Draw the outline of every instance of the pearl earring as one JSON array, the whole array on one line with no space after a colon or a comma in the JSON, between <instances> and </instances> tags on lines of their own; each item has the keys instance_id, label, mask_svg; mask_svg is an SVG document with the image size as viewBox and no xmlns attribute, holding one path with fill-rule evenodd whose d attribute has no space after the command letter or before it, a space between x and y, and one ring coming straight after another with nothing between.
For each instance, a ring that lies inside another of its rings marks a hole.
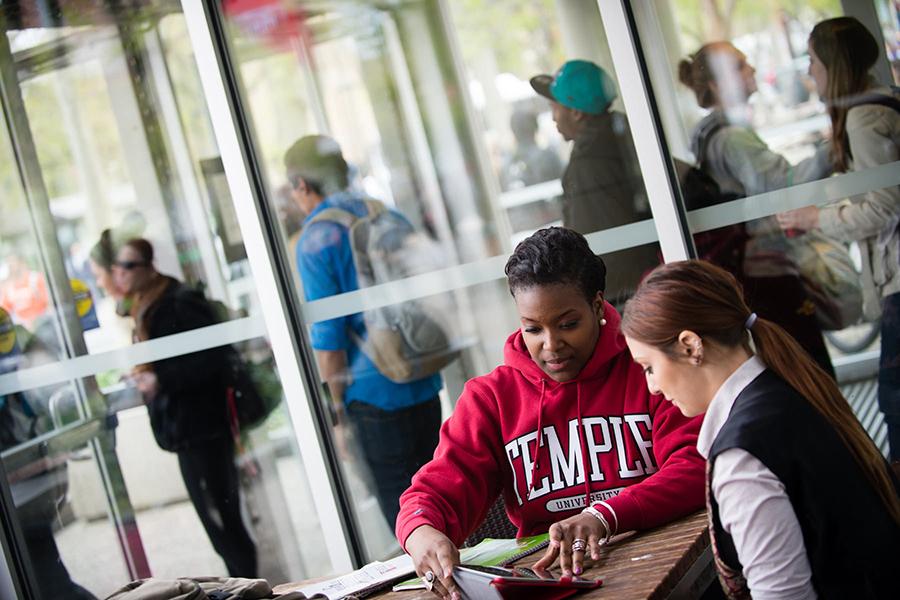
<instances>
[{"instance_id":1,"label":"pearl earring","mask_svg":"<svg viewBox=\"0 0 900 600\"><path fill-rule=\"evenodd\" d=\"M605 318L601 317L599 321L600 326L604 326L607 324L607 320Z\"/></svg>"}]
</instances>

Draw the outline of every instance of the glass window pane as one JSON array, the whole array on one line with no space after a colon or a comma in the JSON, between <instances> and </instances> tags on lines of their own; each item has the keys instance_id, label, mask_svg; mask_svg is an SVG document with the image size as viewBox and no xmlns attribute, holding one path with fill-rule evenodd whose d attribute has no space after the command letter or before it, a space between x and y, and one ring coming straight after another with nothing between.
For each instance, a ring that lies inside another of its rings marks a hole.
<instances>
[{"instance_id":1,"label":"glass window pane","mask_svg":"<svg viewBox=\"0 0 900 600\"><path fill-rule=\"evenodd\" d=\"M283 392L230 191L212 131L183 17L171 3L145 2L122 8L68 9L53 26L29 21L39 10L23 11L22 22L6 20L0 49L7 127L0 130L0 177L4 189L0 235L0 434L6 478L29 559L27 563L45 598L67 597L76 584L102 598L135 578L202 575L262 576L277 584L333 571L312 491Z\"/></svg>"},{"instance_id":2,"label":"glass window pane","mask_svg":"<svg viewBox=\"0 0 900 600\"><path fill-rule=\"evenodd\" d=\"M502 268L514 245L541 227L565 224L587 234L609 263L608 299L621 303L659 256L654 228L646 238L619 228L651 217L625 114L614 90L616 77L595 3L456 0L445 3L425 1L382 6L364 2L287 5L261 12L236 2L223 5L233 63L273 207L278 209L285 252L292 263L311 346L318 362L321 402L332 414L332 441L338 448L367 559L379 559L399 551L392 529L398 499L418 464L432 456L437 426L450 415L465 382L502 364L504 340L519 326ZM436 312L446 324L433 353L453 360L408 376L375 357L380 324L411 322L434 301L447 303ZM569 57L589 56L587 111L554 116L553 104L528 83L534 75L555 73ZM367 213L365 198L379 201L381 229L358 224ZM411 428L425 440L419 449L401 442L400 427Z\"/></svg>"},{"instance_id":3,"label":"glass window pane","mask_svg":"<svg viewBox=\"0 0 900 600\"><path fill-rule=\"evenodd\" d=\"M660 39L664 43L647 50L648 66L670 151L675 158L681 190L699 254L736 274L754 311L789 331L821 366L844 383L879 378L879 384L890 386L888 370L877 365L878 331L882 331L881 352L894 353L887 339L898 335L876 316L897 292L896 225L900 194L896 163L900 157L900 114L889 105L898 98L889 87L892 44L878 25L884 4L829 1L812 4L783 1L763 9L741 2L729 10L708 10L710 3L690 0L657 4L654 11L639 11L638 22L642 37ZM855 407L875 440L886 443L874 391ZM848 44L832 33L836 26L853 28L854 43ZM854 56L849 65L838 66L840 53ZM873 119L882 121L878 128L867 126Z\"/></svg>"}]
</instances>

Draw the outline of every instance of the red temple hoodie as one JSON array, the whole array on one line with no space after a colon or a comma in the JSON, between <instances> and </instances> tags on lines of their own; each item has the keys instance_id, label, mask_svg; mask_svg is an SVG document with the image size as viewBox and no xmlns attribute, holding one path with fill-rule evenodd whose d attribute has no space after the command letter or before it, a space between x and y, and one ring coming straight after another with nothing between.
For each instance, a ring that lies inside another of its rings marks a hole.
<instances>
[{"instance_id":1,"label":"red temple hoodie","mask_svg":"<svg viewBox=\"0 0 900 600\"><path fill-rule=\"evenodd\" d=\"M633 361L619 328L620 316L606 303L607 324L603 326L594 353L577 377L562 384L553 380L531 359L520 331L509 336L504 349L504 364L488 374L468 381L452 416L444 424L433 460L421 468L401 498L395 533L403 546L412 531L425 523L441 530L458 546L481 523L494 500L502 492L508 515L521 536L546 532L551 524L583 511L588 501L604 515L614 532L654 527L704 507L704 461L695 448L702 417L688 419L660 395L650 395L641 367Z\"/></svg>"}]
</instances>

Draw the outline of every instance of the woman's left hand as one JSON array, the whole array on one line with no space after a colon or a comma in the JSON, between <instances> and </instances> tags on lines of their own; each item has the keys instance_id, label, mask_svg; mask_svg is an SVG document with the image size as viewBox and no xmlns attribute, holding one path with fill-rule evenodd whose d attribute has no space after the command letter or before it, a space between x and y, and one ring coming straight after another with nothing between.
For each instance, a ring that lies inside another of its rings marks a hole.
<instances>
[{"instance_id":1,"label":"woman's left hand","mask_svg":"<svg viewBox=\"0 0 900 600\"><path fill-rule=\"evenodd\" d=\"M819 208L816 206L808 206L797 209L776 214L777 220L782 230L796 230L807 231L815 229L819 226Z\"/></svg>"},{"instance_id":2,"label":"woman's left hand","mask_svg":"<svg viewBox=\"0 0 900 600\"><path fill-rule=\"evenodd\" d=\"M589 514L582 513L559 522L554 523L549 529L550 543L544 555L533 567L537 571L546 571L558 557L562 575L569 577L581 575L583 571L583 564L586 554L590 552L590 558L596 560L600 558L600 541L605 538L607 532L600 520ZM585 549L572 548L577 539L585 545Z\"/></svg>"}]
</instances>

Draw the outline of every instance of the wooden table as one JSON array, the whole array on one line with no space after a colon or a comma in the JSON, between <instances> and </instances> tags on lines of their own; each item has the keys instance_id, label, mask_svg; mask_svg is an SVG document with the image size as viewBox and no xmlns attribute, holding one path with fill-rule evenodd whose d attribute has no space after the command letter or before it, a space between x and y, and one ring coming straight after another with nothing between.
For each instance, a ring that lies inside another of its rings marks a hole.
<instances>
[{"instance_id":1,"label":"wooden table","mask_svg":"<svg viewBox=\"0 0 900 600\"><path fill-rule=\"evenodd\" d=\"M716 585L705 510L649 531L627 533L614 538L603 548L601 558L590 565L583 576L587 578L601 578L604 584L598 589L578 594L573 600L688 599L698 598L711 583ZM384 592L371 596L372 600L436 600L430 592L418 590L401 592ZM539 558L539 554L521 560L518 565L529 566ZM275 590L286 589L289 586L278 586Z\"/></svg>"}]
</instances>

